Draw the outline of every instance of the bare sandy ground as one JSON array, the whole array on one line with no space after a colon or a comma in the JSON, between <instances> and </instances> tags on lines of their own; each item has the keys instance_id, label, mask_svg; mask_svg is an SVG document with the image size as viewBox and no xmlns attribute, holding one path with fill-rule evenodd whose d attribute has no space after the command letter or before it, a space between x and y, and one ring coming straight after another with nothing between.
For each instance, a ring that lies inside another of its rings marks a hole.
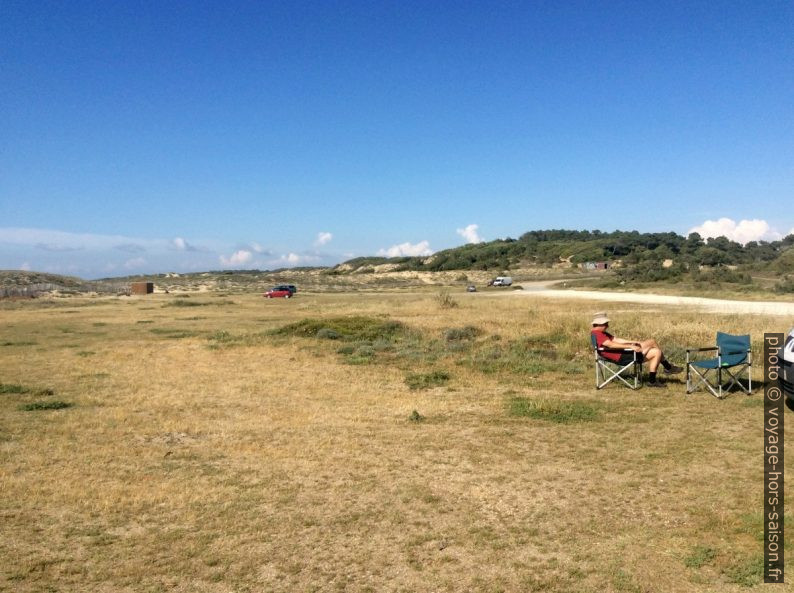
<instances>
[{"instance_id":1,"label":"bare sandy ground","mask_svg":"<svg viewBox=\"0 0 794 593\"><path fill-rule=\"evenodd\" d=\"M641 293L625 293L587 290L562 290L549 288L554 282L544 282L529 282L521 285L524 290L520 291L512 291L508 293L526 297L535 298L572 299L669 305L690 308L698 308L706 312L719 313L764 314L794 317L794 302L746 301L741 301L694 297L649 294Z\"/></svg>"}]
</instances>

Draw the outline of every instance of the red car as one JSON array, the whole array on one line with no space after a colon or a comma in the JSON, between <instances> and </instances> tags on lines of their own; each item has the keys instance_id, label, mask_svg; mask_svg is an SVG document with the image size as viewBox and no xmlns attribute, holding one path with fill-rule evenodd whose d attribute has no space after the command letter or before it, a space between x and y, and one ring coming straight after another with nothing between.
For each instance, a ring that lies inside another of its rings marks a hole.
<instances>
[{"instance_id":1,"label":"red car","mask_svg":"<svg viewBox=\"0 0 794 593\"><path fill-rule=\"evenodd\" d=\"M278 286L266 292L263 296L270 298L291 298L293 294L291 290L285 286Z\"/></svg>"}]
</instances>

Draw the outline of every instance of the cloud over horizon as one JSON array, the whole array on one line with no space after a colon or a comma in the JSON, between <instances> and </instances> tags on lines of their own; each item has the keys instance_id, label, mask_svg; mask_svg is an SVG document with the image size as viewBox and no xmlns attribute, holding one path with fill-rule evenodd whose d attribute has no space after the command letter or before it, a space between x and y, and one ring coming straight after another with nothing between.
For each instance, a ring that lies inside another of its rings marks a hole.
<instances>
[{"instance_id":1,"label":"cloud over horizon","mask_svg":"<svg viewBox=\"0 0 794 593\"><path fill-rule=\"evenodd\" d=\"M744 245L752 241L772 241L782 239L782 234L771 227L767 221L758 219L735 221L725 216L716 220L707 220L703 223L690 229L688 234L697 233L705 239L723 236L731 240Z\"/></svg>"},{"instance_id":2,"label":"cloud over horizon","mask_svg":"<svg viewBox=\"0 0 794 593\"><path fill-rule=\"evenodd\" d=\"M251 261L253 254L252 252L244 249L240 249L227 258L223 255L219 256L219 261L225 266L241 266L246 264Z\"/></svg>"},{"instance_id":3,"label":"cloud over horizon","mask_svg":"<svg viewBox=\"0 0 794 593\"><path fill-rule=\"evenodd\" d=\"M433 251L430 249L429 242L430 241L424 240L416 244L412 244L408 242L392 246L387 249L380 249L376 254L380 256L391 257L422 256L427 256L432 255Z\"/></svg>"},{"instance_id":4,"label":"cloud over horizon","mask_svg":"<svg viewBox=\"0 0 794 593\"><path fill-rule=\"evenodd\" d=\"M457 234L464 238L467 243L480 243L484 240L478 235L479 224L470 224L464 228L460 228L456 230Z\"/></svg>"}]
</instances>

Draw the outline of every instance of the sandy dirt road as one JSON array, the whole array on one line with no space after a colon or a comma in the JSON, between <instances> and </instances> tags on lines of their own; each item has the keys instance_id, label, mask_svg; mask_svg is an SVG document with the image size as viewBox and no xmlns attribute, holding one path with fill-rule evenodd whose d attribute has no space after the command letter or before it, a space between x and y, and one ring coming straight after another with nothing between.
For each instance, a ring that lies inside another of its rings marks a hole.
<instances>
[{"instance_id":1,"label":"sandy dirt road","mask_svg":"<svg viewBox=\"0 0 794 593\"><path fill-rule=\"evenodd\" d=\"M787 316L794 319L794 302L752 301L740 301L695 297L664 295L583 290L563 290L550 288L555 282L538 282L522 283L523 290L508 293L524 298L540 298L592 300L598 301L643 303L676 306L691 308L698 308L706 312L756 314Z\"/></svg>"}]
</instances>

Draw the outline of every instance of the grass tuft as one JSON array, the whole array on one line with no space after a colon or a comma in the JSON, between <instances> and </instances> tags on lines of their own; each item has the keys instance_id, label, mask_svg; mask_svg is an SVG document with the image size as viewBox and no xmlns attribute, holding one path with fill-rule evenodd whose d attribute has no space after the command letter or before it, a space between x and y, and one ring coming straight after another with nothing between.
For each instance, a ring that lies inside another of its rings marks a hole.
<instances>
[{"instance_id":1,"label":"grass tuft","mask_svg":"<svg viewBox=\"0 0 794 593\"><path fill-rule=\"evenodd\" d=\"M453 309L459 307L459 303L452 297L448 291L440 291L436 297L436 301L438 305L441 309Z\"/></svg>"}]
</instances>

